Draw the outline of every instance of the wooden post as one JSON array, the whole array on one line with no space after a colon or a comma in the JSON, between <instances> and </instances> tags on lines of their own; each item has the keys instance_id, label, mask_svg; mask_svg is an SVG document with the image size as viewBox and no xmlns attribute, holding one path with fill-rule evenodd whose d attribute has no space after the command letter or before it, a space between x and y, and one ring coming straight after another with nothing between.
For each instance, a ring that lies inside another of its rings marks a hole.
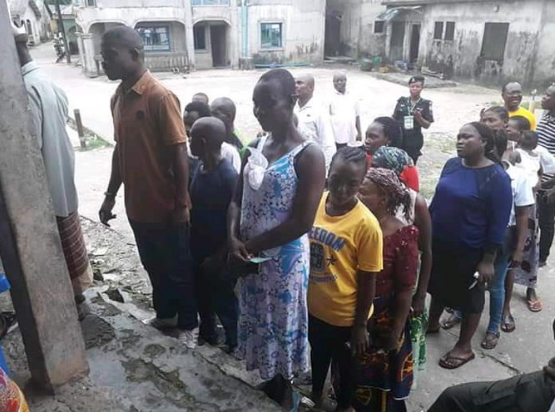
<instances>
[{"instance_id":1,"label":"wooden post","mask_svg":"<svg viewBox=\"0 0 555 412\"><path fill-rule=\"evenodd\" d=\"M80 113L80 109L75 109L74 112L75 120L77 128L79 138L81 147L82 149L86 149L86 142L84 130Z\"/></svg>"},{"instance_id":2,"label":"wooden post","mask_svg":"<svg viewBox=\"0 0 555 412\"><path fill-rule=\"evenodd\" d=\"M67 268L63 254L46 179L43 161L35 138L31 133L28 125L32 123L29 115L27 94L24 87L6 2L0 1L0 55L3 59L0 69L0 138L2 145L0 152L0 254L9 280L12 286L12 297L24 342L29 366L33 380L44 389L50 390L75 378L84 376L88 371L85 348Z\"/></svg>"}]
</instances>

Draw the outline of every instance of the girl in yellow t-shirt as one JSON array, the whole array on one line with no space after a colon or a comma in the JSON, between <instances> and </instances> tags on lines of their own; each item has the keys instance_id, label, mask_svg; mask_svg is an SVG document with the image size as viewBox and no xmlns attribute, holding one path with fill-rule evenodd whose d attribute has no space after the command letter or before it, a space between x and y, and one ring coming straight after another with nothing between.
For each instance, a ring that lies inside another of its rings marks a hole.
<instances>
[{"instance_id":1,"label":"girl in yellow t-shirt","mask_svg":"<svg viewBox=\"0 0 555 412\"><path fill-rule=\"evenodd\" d=\"M311 345L312 385L312 398L319 407L323 402L323 387L332 359L338 367L341 385L337 393L338 411L351 411L352 389L351 367L353 354L362 354L369 346L367 327L375 292L376 273L383 269L382 236L379 223L372 213L357 199L356 195L366 173L366 154L358 148L347 147L338 151L333 158L328 176L329 192L324 193L317 212L313 228L310 233L311 256L310 277L308 292L309 326L309 341Z\"/></svg>"}]
</instances>

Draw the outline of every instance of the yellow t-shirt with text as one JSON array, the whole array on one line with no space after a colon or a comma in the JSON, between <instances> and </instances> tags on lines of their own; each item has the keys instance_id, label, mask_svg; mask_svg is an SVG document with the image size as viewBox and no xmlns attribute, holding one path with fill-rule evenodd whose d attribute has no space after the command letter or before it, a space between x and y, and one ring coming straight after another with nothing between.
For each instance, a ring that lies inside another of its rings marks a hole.
<instances>
[{"instance_id":1,"label":"yellow t-shirt with text","mask_svg":"<svg viewBox=\"0 0 555 412\"><path fill-rule=\"evenodd\" d=\"M519 116L526 117L524 118L528 119L531 125L531 130L535 132L537 125L537 121L535 115L530 111L522 107L519 107L519 109L515 111L511 112L509 112L509 117Z\"/></svg>"},{"instance_id":2,"label":"yellow t-shirt with text","mask_svg":"<svg viewBox=\"0 0 555 412\"><path fill-rule=\"evenodd\" d=\"M379 223L373 214L359 201L351 211L341 216L329 216L326 212L327 193L325 193L320 203L313 227L310 233L310 246L311 258L308 294L308 308L311 315L329 324L336 326L352 326L354 322L357 299L357 274L359 270L369 272L380 272L383 268L383 241L381 229Z\"/></svg>"}]
</instances>

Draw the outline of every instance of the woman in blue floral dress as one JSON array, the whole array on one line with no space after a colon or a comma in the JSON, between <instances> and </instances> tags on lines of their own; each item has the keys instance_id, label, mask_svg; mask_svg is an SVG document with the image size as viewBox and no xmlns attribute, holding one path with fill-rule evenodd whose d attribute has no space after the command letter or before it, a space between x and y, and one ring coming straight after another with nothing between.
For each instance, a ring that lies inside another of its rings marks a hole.
<instances>
[{"instance_id":1,"label":"woman in blue floral dress","mask_svg":"<svg viewBox=\"0 0 555 412\"><path fill-rule=\"evenodd\" d=\"M231 267L241 267L249 274L240 279L239 355L246 359L248 371L258 369L262 379L267 382L264 389L267 395L288 410L297 410L299 395L292 392L291 381L294 376L308 370L308 329L307 292L310 254L307 232L311 229L324 186L325 176L324 158L320 149L299 134L293 122L293 109L296 102L294 77L286 70L276 69L268 72L261 77L254 90L254 113L267 136L252 143L246 157L236 193L229 210L229 262ZM253 255L269 259L250 270L246 270Z\"/></svg>"}]
</instances>

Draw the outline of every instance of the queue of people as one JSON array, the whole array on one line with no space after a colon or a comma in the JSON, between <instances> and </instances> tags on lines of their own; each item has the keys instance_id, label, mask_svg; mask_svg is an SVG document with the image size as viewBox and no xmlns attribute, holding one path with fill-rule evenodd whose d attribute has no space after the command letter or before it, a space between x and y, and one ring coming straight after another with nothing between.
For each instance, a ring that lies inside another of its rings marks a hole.
<instances>
[{"instance_id":1,"label":"queue of people","mask_svg":"<svg viewBox=\"0 0 555 412\"><path fill-rule=\"evenodd\" d=\"M145 69L143 39L130 27L117 27L106 32L101 41L102 66L109 79L122 81L111 101L116 143L113 154L111 175L99 214L102 223L109 225L118 191L123 184L126 213L134 233L141 259L152 284L155 316L147 322L158 329L175 328L183 345L193 350L198 344L221 345L227 352L245 360L247 369L259 371L264 393L288 411L298 411L300 396L291 383L295 378L311 370L312 401L324 410L329 406L328 373L338 411L406 411L406 401L426 363L426 336L461 323L461 334L455 346L438 361L442 368L457 369L475 358L471 343L484 309L486 288L490 293L490 322L481 347L492 350L503 333L517 329L510 305L514 284L524 285L530 312L543 310L537 289L538 271L548 257L555 229L555 87L548 88L542 103L546 113L533 132L533 123L520 105L523 91L512 82L502 89L506 106L485 109L478 120L462 126L457 137L457 156L445 164L429 209L420 191L417 163L423 144L422 131L434 122L431 102L421 97L425 79L417 75L409 80L410 96L399 99L392 117L377 117L368 127L363 140L358 103L347 91L347 76L336 73L333 82L336 93L328 107L314 100L315 79L307 74L296 79L285 69L274 69L262 74L253 91L254 114L265 133L250 142L242 141L235 127L236 108L232 100L224 96L211 102L205 93L197 93L182 113L179 99ZM432 407L432 411L476 411L458 399L485 389L483 385L449 391ZM48 160L49 131L43 129L43 154ZM76 217L76 200L59 218ZM22 67L29 63L28 54L21 45ZM439 321L446 307L454 313L444 322ZM217 318L225 329L225 343L218 332ZM432 297L429 319L425 304L428 292ZM68 265L73 281L84 275L72 273L68 246ZM85 286L76 289L77 304ZM58 189L49 175L53 193Z\"/></svg>"},{"instance_id":2,"label":"queue of people","mask_svg":"<svg viewBox=\"0 0 555 412\"><path fill-rule=\"evenodd\" d=\"M417 76L410 79L410 96L399 100L393 117L379 117L369 125L362 145L359 108L347 91L345 75L334 75L335 96L328 108L314 100L315 79L307 74L296 79L286 69L273 69L261 76L253 92L254 114L264 132L246 145L238 138L234 123L236 110L232 100L224 97L210 102L207 95L198 93L181 116L178 99L144 69L140 36L125 26L106 32L102 42L103 67L109 78L123 80L112 102L116 137L112 175L100 213L102 222L109 223L117 189L124 184L127 213L136 237L141 258L153 285L155 316L149 323L156 328L179 328L181 341L191 349L199 343L221 344L216 325L216 315L225 329L225 350L246 361L247 370L257 370L264 383L259 388L286 410L297 410L300 397L291 384L294 378L311 370L312 400L324 411L329 404L327 378L329 373L338 411L404 411L417 374L426 368L426 336L461 322L461 333L456 345L439 360L441 368L456 369L475 358L471 344L484 308L486 287L490 292L490 323L481 347L492 350L503 332L516 330L509 303L514 283L526 285L529 309L536 312L542 308L536 289L540 256L535 191L547 190L551 199L551 183L540 185L542 173L555 173L555 161L549 147L539 150L538 138L523 110L513 107L519 90L513 83L502 90L511 106L486 108L477 121L462 126L457 138L457 157L447 161L430 207L419 193L417 162L423 142L422 131L434 122L431 102L420 97L425 80ZM543 101L548 114L537 128L548 136L555 109L551 88ZM452 317L442 324L439 320L445 308L453 310ZM429 322L425 305L427 293L432 295Z\"/></svg>"}]
</instances>

